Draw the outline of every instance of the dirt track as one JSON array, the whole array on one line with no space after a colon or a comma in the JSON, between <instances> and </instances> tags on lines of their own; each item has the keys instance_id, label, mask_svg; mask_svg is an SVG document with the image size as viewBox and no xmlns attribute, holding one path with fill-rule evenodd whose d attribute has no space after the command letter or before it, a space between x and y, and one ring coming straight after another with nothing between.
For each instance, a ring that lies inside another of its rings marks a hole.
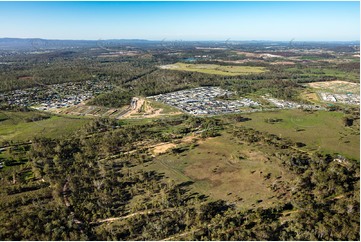
<instances>
[{"instance_id":1,"label":"dirt track","mask_svg":"<svg viewBox=\"0 0 361 242\"><path fill-rule=\"evenodd\" d=\"M126 118L134 114L140 113L139 112L141 108L144 104L145 100L142 98L133 98L134 101L135 99L135 105L133 108L131 104L131 106L130 111L129 111L122 116L122 118Z\"/></svg>"},{"instance_id":2,"label":"dirt track","mask_svg":"<svg viewBox=\"0 0 361 242\"><path fill-rule=\"evenodd\" d=\"M141 211L126 215L127 216L116 217L104 219L89 223L92 224L99 224L107 222L113 222L118 220L127 219L138 215L151 214L164 212L169 211L173 211L177 209L175 208L171 208L167 209L162 209L164 210L156 209L151 209L149 210Z\"/></svg>"}]
</instances>

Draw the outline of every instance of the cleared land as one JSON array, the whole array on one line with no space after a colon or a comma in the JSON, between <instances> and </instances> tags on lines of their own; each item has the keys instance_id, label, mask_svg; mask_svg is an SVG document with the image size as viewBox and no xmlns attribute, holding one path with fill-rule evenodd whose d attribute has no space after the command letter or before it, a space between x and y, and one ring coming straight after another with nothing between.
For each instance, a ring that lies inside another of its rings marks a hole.
<instances>
[{"instance_id":1,"label":"cleared land","mask_svg":"<svg viewBox=\"0 0 361 242\"><path fill-rule=\"evenodd\" d=\"M26 119L32 119L35 115L42 114L37 112L16 112L0 111L0 141L26 141L31 139L36 136L49 137L58 137L65 136L77 130L91 120L84 118L77 118L58 116L50 116L49 118L37 121L27 122Z\"/></svg>"},{"instance_id":2,"label":"cleared land","mask_svg":"<svg viewBox=\"0 0 361 242\"><path fill-rule=\"evenodd\" d=\"M313 90L304 90L306 91L302 92L300 96L301 98L314 103L318 103L320 102L319 97L317 94L318 93L313 92Z\"/></svg>"},{"instance_id":3,"label":"cleared land","mask_svg":"<svg viewBox=\"0 0 361 242\"><path fill-rule=\"evenodd\" d=\"M224 66L212 64L190 64L180 63L176 63L174 64L161 66L160 68L165 69L184 71L200 72L202 73L220 75L232 76L243 75L266 72L265 71L267 70L263 67L243 66Z\"/></svg>"},{"instance_id":4,"label":"cleared land","mask_svg":"<svg viewBox=\"0 0 361 242\"><path fill-rule=\"evenodd\" d=\"M360 93L360 84L356 83L353 83L345 81L335 80L336 81L321 82L317 82L309 83L308 85L313 88L322 90L322 91L334 93Z\"/></svg>"},{"instance_id":5,"label":"cleared land","mask_svg":"<svg viewBox=\"0 0 361 242\"><path fill-rule=\"evenodd\" d=\"M345 114L338 112L316 111L312 113L307 113L300 110L284 110L280 111L246 114L243 116L252 119L240 124L257 130L279 135L283 137L287 137L296 142L301 142L307 144L303 149L311 151L318 150L325 152L335 153L339 153L347 157L359 160L360 156L359 149L360 145L359 126L358 127L359 120L355 121L355 124L351 127L345 127L345 126L342 120ZM280 119L281 121L274 123L267 123L265 119Z\"/></svg>"},{"instance_id":6,"label":"cleared land","mask_svg":"<svg viewBox=\"0 0 361 242\"><path fill-rule=\"evenodd\" d=\"M159 102L147 99L141 98L139 100L136 108L125 115L121 118L152 118L183 114L177 109Z\"/></svg>"},{"instance_id":7,"label":"cleared land","mask_svg":"<svg viewBox=\"0 0 361 242\"><path fill-rule=\"evenodd\" d=\"M336 81L315 82L307 84L307 87L303 93L301 93L300 97L308 101L316 103L328 102L329 103L341 103L349 105L359 105L360 84L345 81L335 80Z\"/></svg>"},{"instance_id":8,"label":"cleared land","mask_svg":"<svg viewBox=\"0 0 361 242\"><path fill-rule=\"evenodd\" d=\"M98 106L94 106L86 105L82 103L71 107L50 109L47 111L60 114L71 115L80 116L99 117L103 117L118 118L122 116L127 112L128 112L127 107L115 108L110 108Z\"/></svg>"},{"instance_id":9,"label":"cleared land","mask_svg":"<svg viewBox=\"0 0 361 242\"><path fill-rule=\"evenodd\" d=\"M109 108L100 106L96 106L86 105L83 103L71 107L50 109L48 111L54 113L79 116L102 117L106 117L118 119L133 118L150 118L164 116L177 115L182 113L179 110L169 106L156 101L146 100L140 97L137 102L135 107L127 106L116 108Z\"/></svg>"},{"instance_id":10,"label":"cleared land","mask_svg":"<svg viewBox=\"0 0 361 242\"><path fill-rule=\"evenodd\" d=\"M149 170L157 170L176 182L193 182L192 186L195 192L199 192L208 196L211 200L216 199L223 199L235 204L238 208L261 207L268 207L273 204L277 203L279 194L272 191L269 187L273 182L289 179L288 175L276 161L270 161L262 151L256 147L246 145L237 143L231 135L224 132L221 136L197 141L198 145L191 149L180 154L167 153L156 157L155 160L142 169ZM265 176L270 173L270 178L266 179Z\"/></svg>"}]
</instances>

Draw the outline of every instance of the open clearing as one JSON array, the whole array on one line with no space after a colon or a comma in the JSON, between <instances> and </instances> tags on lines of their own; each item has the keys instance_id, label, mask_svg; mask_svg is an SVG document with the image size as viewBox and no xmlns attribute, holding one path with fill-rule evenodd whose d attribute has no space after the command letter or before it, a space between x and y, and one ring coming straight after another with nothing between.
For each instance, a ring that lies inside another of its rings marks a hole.
<instances>
[{"instance_id":1,"label":"open clearing","mask_svg":"<svg viewBox=\"0 0 361 242\"><path fill-rule=\"evenodd\" d=\"M153 153L156 155L162 154L166 152L170 149L176 147L176 144L170 143L163 143L156 145L153 149Z\"/></svg>"},{"instance_id":2,"label":"open clearing","mask_svg":"<svg viewBox=\"0 0 361 242\"><path fill-rule=\"evenodd\" d=\"M115 108L111 108L99 106L85 105L85 103L80 103L80 104L69 107L61 108L57 108L46 110L49 112L65 115L85 116L92 117L102 117L117 118L115 119L122 117L125 113L129 111L127 107Z\"/></svg>"},{"instance_id":3,"label":"open clearing","mask_svg":"<svg viewBox=\"0 0 361 242\"><path fill-rule=\"evenodd\" d=\"M82 118L77 118L58 116L51 116L50 118L32 122L25 122L26 118L31 118L33 115L39 113L34 111L28 112L18 112L2 111L0 114L0 133L0 141L10 140L15 141L27 141L35 137L35 136L50 137L54 138L58 137L65 136L77 130L86 123L90 121L90 119Z\"/></svg>"},{"instance_id":4,"label":"open clearing","mask_svg":"<svg viewBox=\"0 0 361 242\"><path fill-rule=\"evenodd\" d=\"M139 101L137 102L137 106L132 110L124 115L122 118L153 118L167 116L178 115L183 113L179 111L179 110L170 106L163 104L159 102L143 98L139 98Z\"/></svg>"},{"instance_id":5,"label":"open clearing","mask_svg":"<svg viewBox=\"0 0 361 242\"><path fill-rule=\"evenodd\" d=\"M191 186L195 192L203 193L211 199L224 199L234 204L239 208L262 207L267 207L277 202L279 194L272 191L269 187L273 182L288 179L286 171L274 161L270 161L262 151L255 147L237 143L230 134L223 133L222 136L200 140L197 146L190 150L179 154L169 153L156 157L154 161L146 165L143 169L150 170L155 170L162 173L176 182L185 182L190 181L194 183ZM265 176L270 173L270 178L266 180Z\"/></svg>"},{"instance_id":6,"label":"open clearing","mask_svg":"<svg viewBox=\"0 0 361 242\"><path fill-rule=\"evenodd\" d=\"M305 91L301 93L300 97L305 100L315 103L320 103L319 96L314 92L310 90L305 90Z\"/></svg>"},{"instance_id":7,"label":"open clearing","mask_svg":"<svg viewBox=\"0 0 361 242\"><path fill-rule=\"evenodd\" d=\"M311 150L319 150L330 153L339 153L344 155L347 157L359 160L360 158L360 140L358 123L357 120L352 127L345 127L342 120L345 114L338 112L316 111L312 113L307 113L300 110L283 110L281 111L246 114L243 116L251 119L251 120L238 124L253 128L257 130L262 131L289 138L295 142L301 142L307 145L305 148ZM269 118L274 119L280 119L283 121L271 124L264 121Z\"/></svg>"},{"instance_id":8,"label":"open clearing","mask_svg":"<svg viewBox=\"0 0 361 242\"><path fill-rule=\"evenodd\" d=\"M166 143L160 143L152 147L152 153L155 155L159 155L165 153L171 149L176 147L177 145L178 144L190 144L190 143L199 141L199 136L193 134L184 137L178 142L177 143L177 144L168 142Z\"/></svg>"},{"instance_id":9,"label":"open clearing","mask_svg":"<svg viewBox=\"0 0 361 242\"><path fill-rule=\"evenodd\" d=\"M190 64L180 63L176 63L174 64L161 66L160 68L163 69L175 70L184 71L188 71L199 72L209 74L223 75L230 76L244 75L264 72L267 70L263 67L243 66L224 66L213 64Z\"/></svg>"},{"instance_id":10,"label":"open clearing","mask_svg":"<svg viewBox=\"0 0 361 242\"><path fill-rule=\"evenodd\" d=\"M313 88L317 89L321 89L322 91L334 93L360 93L360 84L343 81L336 80L334 81L321 82L317 82L309 83L308 85Z\"/></svg>"}]
</instances>

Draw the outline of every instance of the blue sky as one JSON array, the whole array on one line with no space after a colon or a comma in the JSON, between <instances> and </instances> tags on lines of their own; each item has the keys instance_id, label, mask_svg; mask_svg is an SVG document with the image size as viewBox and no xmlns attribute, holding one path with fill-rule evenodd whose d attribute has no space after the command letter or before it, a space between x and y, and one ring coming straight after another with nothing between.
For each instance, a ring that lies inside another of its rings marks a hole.
<instances>
[{"instance_id":1,"label":"blue sky","mask_svg":"<svg viewBox=\"0 0 361 242\"><path fill-rule=\"evenodd\" d=\"M286 40L295 39L296 41L319 40L359 40L360 30L360 2L353 2L0 2L0 37L16 37L25 38L34 37L54 39L118 39L183 40Z\"/></svg>"}]
</instances>

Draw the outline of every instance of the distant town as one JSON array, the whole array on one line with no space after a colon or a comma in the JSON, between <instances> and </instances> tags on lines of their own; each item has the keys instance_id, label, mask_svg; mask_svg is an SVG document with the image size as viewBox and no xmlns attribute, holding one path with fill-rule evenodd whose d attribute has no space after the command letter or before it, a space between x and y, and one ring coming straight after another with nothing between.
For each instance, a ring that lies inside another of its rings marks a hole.
<instances>
[{"instance_id":1,"label":"distant town","mask_svg":"<svg viewBox=\"0 0 361 242\"><path fill-rule=\"evenodd\" d=\"M328 102L342 103L346 104L350 104L359 105L360 103L360 95L355 94L351 93L343 94L325 93L319 93L319 95L323 101Z\"/></svg>"},{"instance_id":2,"label":"distant town","mask_svg":"<svg viewBox=\"0 0 361 242\"><path fill-rule=\"evenodd\" d=\"M225 90L219 87L201 87L173 92L147 97L148 99L152 99L166 104L176 108L186 113L194 115L213 115L243 112L253 112L278 109L306 109L319 110L326 109L319 105L303 104L274 98L269 95L259 97L269 105L247 98L230 99L230 97L234 97L236 93ZM82 104L96 95L111 90L112 86L106 82L98 81L87 81L82 83L68 83L45 86L45 85L26 89L10 91L0 94L0 101L12 105L31 107L38 110L45 111L53 111L62 108L68 108ZM321 101L326 102L359 105L360 101L360 95L349 93L345 94L325 93L319 93L319 97Z\"/></svg>"},{"instance_id":3,"label":"distant town","mask_svg":"<svg viewBox=\"0 0 361 242\"><path fill-rule=\"evenodd\" d=\"M149 98L162 102L174 107L178 108L187 113L196 115L205 114L211 114L232 113L239 112L241 107L251 107L255 108L260 106L260 104L256 102L246 98L239 100L234 100L230 101L226 100L217 100L216 97L225 97L233 95L234 93L224 90L218 87L200 87L198 88L190 89L153 96Z\"/></svg>"},{"instance_id":4,"label":"distant town","mask_svg":"<svg viewBox=\"0 0 361 242\"><path fill-rule=\"evenodd\" d=\"M50 109L68 107L74 106L80 103L90 99L96 95L106 91L111 90L111 85L103 81L87 81L83 82L72 82L60 84L48 85L41 85L37 87L16 90L3 93L0 93L0 101L12 105L16 105L25 107L32 107L39 110L46 111Z\"/></svg>"}]
</instances>

